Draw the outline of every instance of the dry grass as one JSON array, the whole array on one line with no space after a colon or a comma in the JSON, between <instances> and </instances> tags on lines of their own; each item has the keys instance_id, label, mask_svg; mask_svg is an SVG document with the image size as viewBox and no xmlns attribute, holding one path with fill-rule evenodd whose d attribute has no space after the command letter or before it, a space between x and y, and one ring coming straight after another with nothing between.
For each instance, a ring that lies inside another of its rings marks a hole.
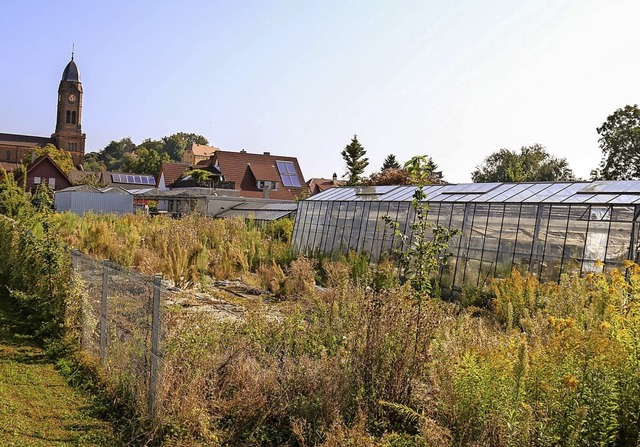
<instances>
[{"instance_id":1,"label":"dry grass","mask_svg":"<svg viewBox=\"0 0 640 447\"><path fill-rule=\"evenodd\" d=\"M94 232L85 245L93 250L133 249L132 264L150 273L161 270L183 285L201 281L203 277L232 278L252 275L256 283L281 296L278 319L260 303L254 303L242 321L221 321L205 314L168 313L162 412L166 445L287 446L447 446L452 445L539 446L638 445L640 426L640 268L629 263L627 272L564 278L559 284L540 284L533 278L515 272L510 278L494 282L481 301L470 299L462 301L490 303L486 308L467 308L428 297L419 301L394 277L394 266L388 263L373 269L357 255L338 262L298 259L292 262L285 243L239 221L211 221L195 217L176 221L162 219L138 225L137 217L127 224L141 235L134 250L135 236L109 245L103 239L104 225L91 216L82 224ZM68 240L84 241L79 230L67 231ZM322 277L327 289L315 288L315 278Z\"/></svg>"}]
</instances>

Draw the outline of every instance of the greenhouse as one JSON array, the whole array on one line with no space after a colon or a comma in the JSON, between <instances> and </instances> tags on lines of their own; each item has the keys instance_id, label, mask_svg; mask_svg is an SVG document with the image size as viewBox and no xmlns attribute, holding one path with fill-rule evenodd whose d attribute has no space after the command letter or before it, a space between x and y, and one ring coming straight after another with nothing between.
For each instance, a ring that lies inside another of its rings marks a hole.
<instances>
[{"instance_id":1,"label":"greenhouse","mask_svg":"<svg viewBox=\"0 0 640 447\"><path fill-rule=\"evenodd\" d=\"M543 281L557 281L562 274L596 272L611 269L622 269L625 260L638 260L638 230L640 207L640 181L597 181L593 182L529 183L487 183L432 185L425 187L429 210L426 218L433 224L461 230L448 244L451 255L447 264L441 269L440 282L443 287L458 290L464 286L482 286L490 277L507 275L514 267L522 272L530 272ZM400 225L400 230L408 236L414 215L411 205L415 186L379 186L375 187L346 187L330 189L300 202L296 216L292 243L296 252L310 256L344 254L350 251L367 254L374 263L399 246L399 239L382 217L387 216Z\"/></svg>"}]
</instances>

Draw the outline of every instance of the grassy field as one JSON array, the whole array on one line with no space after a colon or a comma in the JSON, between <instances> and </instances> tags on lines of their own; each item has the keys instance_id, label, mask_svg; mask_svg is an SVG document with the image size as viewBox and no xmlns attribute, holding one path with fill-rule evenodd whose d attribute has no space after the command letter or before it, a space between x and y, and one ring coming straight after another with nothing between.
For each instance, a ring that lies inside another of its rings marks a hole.
<instances>
[{"instance_id":1,"label":"grassy field","mask_svg":"<svg viewBox=\"0 0 640 447\"><path fill-rule=\"evenodd\" d=\"M46 356L44 351L29 334L29 328L11 308L10 299L0 295L0 446L111 446L115 444L110 425L92 415L93 408L91 400L70 387Z\"/></svg>"}]
</instances>

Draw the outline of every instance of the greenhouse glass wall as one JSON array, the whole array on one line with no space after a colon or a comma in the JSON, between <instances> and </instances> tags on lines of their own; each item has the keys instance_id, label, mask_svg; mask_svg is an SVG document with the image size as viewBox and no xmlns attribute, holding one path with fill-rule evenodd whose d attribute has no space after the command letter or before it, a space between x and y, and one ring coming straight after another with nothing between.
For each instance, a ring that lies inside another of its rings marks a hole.
<instances>
[{"instance_id":1,"label":"greenhouse glass wall","mask_svg":"<svg viewBox=\"0 0 640 447\"><path fill-rule=\"evenodd\" d=\"M594 182L532 183L481 183L450 185L430 185L425 188L429 209L427 217L431 223L461 230L450 242L449 251L453 254L439 276L443 287L457 290L466 285L481 286L491 277L507 275L513 268L536 275L542 281L557 281L563 273L599 272L609 269L621 269L625 260L638 261L639 248L640 181L598 181ZM415 186L381 186L377 187L345 187L331 189L300 202L296 216L292 244L298 253L313 256L320 254L345 254L350 251L368 254L374 263L399 244L393 230L381 219L386 216L399 223L404 234L410 234L410 224L414 218L411 206Z\"/></svg>"}]
</instances>

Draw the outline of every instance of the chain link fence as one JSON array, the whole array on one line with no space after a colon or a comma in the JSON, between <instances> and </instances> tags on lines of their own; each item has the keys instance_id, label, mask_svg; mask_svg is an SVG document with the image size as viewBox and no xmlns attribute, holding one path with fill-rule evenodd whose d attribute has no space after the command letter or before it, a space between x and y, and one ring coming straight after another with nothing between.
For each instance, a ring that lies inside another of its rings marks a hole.
<instances>
[{"instance_id":1,"label":"chain link fence","mask_svg":"<svg viewBox=\"0 0 640 447\"><path fill-rule=\"evenodd\" d=\"M122 267L109 261L100 261L74 250L72 250L73 269L83 290L82 317L82 349L93 358L98 359L107 378L124 397L135 402L146 402L149 415L157 413L160 403L159 396L161 384L161 374L163 367L163 345L166 338L166 326L163 322L167 291L163 289L161 276L144 275Z\"/></svg>"}]
</instances>

